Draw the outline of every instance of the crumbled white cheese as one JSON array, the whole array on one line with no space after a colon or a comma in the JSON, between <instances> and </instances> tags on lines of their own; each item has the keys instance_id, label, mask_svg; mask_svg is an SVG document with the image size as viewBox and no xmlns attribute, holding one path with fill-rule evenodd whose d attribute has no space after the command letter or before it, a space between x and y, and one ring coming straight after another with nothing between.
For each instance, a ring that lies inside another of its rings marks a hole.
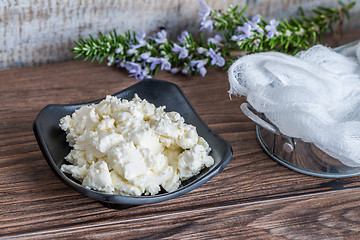
<instances>
[{"instance_id":1,"label":"crumbled white cheese","mask_svg":"<svg viewBox=\"0 0 360 240\"><path fill-rule=\"evenodd\" d=\"M149 195L156 195L162 188L169 192L175 191L181 185L181 180L185 180L197 174L205 167L209 167L214 164L214 159L208 154L211 150L207 142L199 136L194 126L186 124L178 112L165 112L165 106L156 108L154 104L139 98L136 94L132 101L109 96L99 103L81 107L70 116L63 117L60 121L60 127L67 132L67 140L73 148L65 159L73 165L63 164L60 169L82 182L85 187L108 193L132 196Z\"/></svg>"}]
</instances>

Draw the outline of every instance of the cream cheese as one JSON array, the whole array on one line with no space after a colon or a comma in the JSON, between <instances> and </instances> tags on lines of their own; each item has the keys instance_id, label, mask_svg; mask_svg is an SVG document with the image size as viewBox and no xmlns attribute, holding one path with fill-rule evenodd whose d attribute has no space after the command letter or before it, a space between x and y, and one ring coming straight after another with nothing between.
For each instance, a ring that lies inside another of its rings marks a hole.
<instances>
[{"instance_id":1,"label":"cream cheese","mask_svg":"<svg viewBox=\"0 0 360 240\"><path fill-rule=\"evenodd\" d=\"M67 134L67 140L73 148L65 158L70 164L63 164L60 169L83 183L84 187L108 193L131 196L154 195L161 191L161 187L170 192L175 191L180 186L181 182L197 174L205 167L209 167L214 164L214 159L208 154L211 150L208 144L203 138L198 136L195 126L186 124L183 117L177 112L165 112L165 106L157 107L153 104L141 99L135 94L134 98L130 101L112 96L108 96L99 103L81 107L72 114L64 117L60 121L60 126Z\"/></svg>"}]
</instances>

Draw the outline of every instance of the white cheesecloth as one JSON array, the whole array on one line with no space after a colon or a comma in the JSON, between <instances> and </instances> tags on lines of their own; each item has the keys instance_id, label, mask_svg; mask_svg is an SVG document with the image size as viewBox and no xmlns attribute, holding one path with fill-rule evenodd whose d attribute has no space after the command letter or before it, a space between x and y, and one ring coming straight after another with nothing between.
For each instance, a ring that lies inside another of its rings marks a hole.
<instances>
[{"instance_id":1,"label":"white cheesecloth","mask_svg":"<svg viewBox=\"0 0 360 240\"><path fill-rule=\"evenodd\" d=\"M360 166L360 43L343 50L338 53L331 49L320 45L315 46L294 56L273 52L251 54L240 58L232 64L228 72L230 85L230 95L245 96L247 100L256 111L262 113L279 129L281 133L290 137L299 138L306 142L313 143L330 156L336 158L348 166Z\"/></svg>"}]
</instances>

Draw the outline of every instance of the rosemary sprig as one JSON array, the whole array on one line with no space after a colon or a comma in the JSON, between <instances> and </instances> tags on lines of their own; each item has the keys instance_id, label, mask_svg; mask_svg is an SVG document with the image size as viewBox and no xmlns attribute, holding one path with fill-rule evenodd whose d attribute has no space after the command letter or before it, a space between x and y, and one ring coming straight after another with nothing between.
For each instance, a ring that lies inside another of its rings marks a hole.
<instances>
[{"instance_id":1,"label":"rosemary sprig","mask_svg":"<svg viewBox=\"0 0 360 240\"><path fill-rule=\"evenodd\" d=\"M114 65L125 68L129 71L130 75L140 80L154 75L160 70L167 70L173 73L181 72L185 74L198 74L205 75L209 66L225 67L230 65L235 59L231 56L231 52L240 52L244 54L269 51L276 51L293 54L306 49L321 42L321 36L328 30L332 31L341 29L344 17L350 18L349 10L354 7L355 1L347 5L339 1L339 8L331 8L319 7L313 10L314 16L310 17L305 16L304 12L300 7L301 18L297 19L291 17L287 20L282 21L273 19L268 22L260 15L256 15L250 20L244 16L247 7L238 12L238 6L231 6L225 11L217 11L207 6L205 2L200 1L201 30L207 29L221 32L223 36L217 35L204 41L202 35L199 36L199 41L195 41L193 36L185 30L176 42L166 38L166 31L162 30L152 37L147 37L143 31L137 33L126 31L123 35L119 34L115 30L106 35L100 32L97 40L91 34L89 40L74 41L78 45L71 50L77 54L75 58L85 56L84 60L97 61L101 63L106 58L109 66Z\"/></svg>"}]
</instances>

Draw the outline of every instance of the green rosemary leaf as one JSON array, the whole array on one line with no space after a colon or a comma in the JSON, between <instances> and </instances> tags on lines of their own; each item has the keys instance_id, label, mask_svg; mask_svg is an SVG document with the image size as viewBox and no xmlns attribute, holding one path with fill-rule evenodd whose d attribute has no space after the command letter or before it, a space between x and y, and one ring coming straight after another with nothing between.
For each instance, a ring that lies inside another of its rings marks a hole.
<instances>
[{"instance_id":1,"label":"green rosemary leaf","mask_svg":"<svg viewBox=\"0 0 360 240\"><path fill-rule=\"evenodd\" d=\"M83 53L81 52L74 57L75 59L83 55Z\"/></svg>"},{"instance_id":2,"label":"green rosemary leaf","mask_svg":"<svg viewBox=\"0 0 360 240\"><path fill-rule=\"evenodd\" d=\"M316 41L316 37L317 39L316 34L315 32L311 32L312 44L315 45Z\"/></svg>"},{"instance_id":3,"label":"green rosemary leaf","mask_svg":"<svg viewBox=\"0 0 360 240\"><path fill-rule=\"evenodd\" d=\"M310 47L310 45L311 45L307 39L308 38L304 38L303 45L304 45L306 49Z\"/></svg>"},{"instance_id":4,"label":"green rosemary leaf","mask_svg":"<svg viewBox=\"0 0 360 240\"><path fill-rule=\"evenodd\" d=\"M346 8L348 10L353 8L356 4L355 0L354 2L351 2L347 7L343 7Z\"/></svg>"},{"instance_id":5,"label":"green rosemary leaf","mask_svg":"<svg viewBox=\"0 0 360 240\"><path fill-rule=\"evenodd\" d=\"M313 21L309 18L305 16L302 16L302 19L310 23Z\"/></svg>"},{"instance_id":6,"label":"green rosemary leaf","mask_svg":"<svg viewBox=\"0 0 360 240\"><path fill-rule=\"evenodd\" d=\"M104 55L102 56L100 56L98 62L100 65L106 56Z\"/></svg>"},{"instance_id":7,"label":"green rosemary leaf","mask_svg":"<svg viewBox=\"0 0 360 240\"><path fill-rule=\"evenodd\" d=\"M245 53L246 53L248 49L248 45L246 43L243 50Z\"/></svg>"},{"instance_id":8,"label":"green rosemary leaf","mask_svg":"<svg viewBox=\"0 0 360 240\"><path fill-rule=\"evenodd\" d=\"M123 36L120 35L118 38L118 40L119 44L125 46L126 44Z\"/></svg>"},{"instance_id":9,"label":"green rosemary leaf","mask_svg":"<svg viewBox=\"0 0 360 240\"><path fill-rule=\"evenodd\" d=\"M271 50L274 49L275 45L275 38L272 38L270 41L270 48Z\"/></svg>"},{"instance_id":10,"label":"green rosemary leaf","mask_svg":"<svg viewBox=\"0 0 360 240\"><path fill-rule=\"evenodd\" d=\"M284 19L284 22L286 26L290 26L290 25L287 19Z\"/></svg>"},{"instance_id":11,"label":"green rosemary leaf","mask_svg":"<svg viewBox=\"0 0 360 240\"><path fill-rule=\"evenodd\" d=\"M118 42L119 40L119 34L118 36L117 32L115 28L113 31L115 37Z\"/></svg>"},{"instance_id":12,"label":"green rosemary leaf","mask_svg":"<svg viewBox=\"0 0 360 240\"><path fill-rule=\"evenodd\" d=\"M315 9L312 9L312 13L313 12L317 14L320 15L324 14L322 12Z\"/></svg>"},{"instance_id":13,"label":"green rosemary leaf","mask_svg":"<svg viewBox=\"0 0 360 240\"><path fill-rule=\"evenodd\" d=\"M237 15L242 16L247 9L248 7L248 5L247 5L240 11L241 12Z\"/></svg>"},{"instance_id":14,"label":"green rosemary leaf","mask_svg":"<svg viewBox=\"0 0 360 240\"><path fill-rule=\"evenodd\" d=\"M253 45L251 51L253 53L254 53L256 49L256 45Z\"/></svg>"},{"instance_id":15,"label":"green rosemary leaf","mask_svg":"<svg viewBox=\"0 0 360 240\"><path fill-rule=\"evenodd\" d=\"M85 39L81 38L81 40L84 44L84 46L87 42Z\"/></svg>"},{"instance_id":16,"label":"green rosemary leaf","mask_svg":"<svg viewBox=\"0 0 360 240\"><path fill-rule=\"evenodd\" d=\"M189 38L192 44L194 41L193 36L191 35L189 35Z\"/></svg>"},{"instance_id":17,"label":"green rosemary leaf","mask_svg":"<svg viewBox=\"0 0 360 240\"><path fill-rule=\"evenodd\" d=\"M81 49L83 46L83 45L79 43L79 42L75 40L76 41L74 41L76 45L78 45Z\"/></svg>"},{"instance_id":18,"label":"green rosemary leaf","mask_svg":"<svg viewBox=\"0 0 360 240\"><path fill-rule=\"evenodd\" d=\"M203 34L200 34L199 39L199 46L203 47L204 43L203 36Z\"/></svg>"},{"instance_id":19,"label":"green rosemary leaf","mask_svg":"<svg viewBox=\"0 0 360 240\"><path fill-rule=\"evenodd\" d=\"M99 33L99 37L102 42L106 41L105 40L103 33L100 31Z\"/></svg>"},{"instance_id":20,"label":"green rosemary leaf","mask_svg":"<svg viewBox=\"0 0 360 240\"><path fill-rule=\"evenodd\" d=\"M95 60L97 56L95 55L93 55L92 59L90 60L90 64L91 63Z\"/></svg>"},{"instance_id":21,"label":"green rosemary leaf","mask_svg":"<svg viewBox=\"0 0 360 240\"><path fill-rule=\"evenodd\" d=\"M294 35L293 35L289 38L288 39L288 40L286 44L285 45L285 49L287 50L292 42Z\"/></svg>"},{"instance_id":22,"label":"green rosemary leaf","mask_svg":"<svg viewBox=\"0 0 360 240\"><path fill-rule=\"evenodd\" d=\"M346 8L346 6L342 1L338 1L338 3L342 8Z\"/></svg>"},{"instance_id":23,"label":"green rosemary leaf","mask_svg":"<svg viewBox=\"0 0 360 240\"><path fill-rule=\"evenodd\" d=\"M333 8L329 8L321 7L322 6L318 7L318 9L323 11L324 12L331 13L335 13L336 11L337 10Z\"/></svg>"},{"instance_id":24,"label":"green rosemary leaf","mask_svg":"<svg viewBox=\"0 0 360 240\"><path fill-rule=\"evenodd\" d=\"M264 44L262 40L259 45L259 51L262 52L264 48L263 45Z\"/></svg>"},{"instance_id":25,"label":"green rosemary leaf","mask_svg":"<svg viewBox=\"0 0 360 240\"><path fill-rule=\"evenodd\" d=\"M290 17L291 21L295 23L297 26L301 26L301 23L300 25L299 21L292 17Z\"/></svg>"},{"instance_id":26,"label":"green rosemary leaf","mask_svg":"<svg viewBox=\"0 0 360 240\"><path fill-rule=\"evenodd\" d=\"M96 42L96 41L92 35L90 33L89 37L90 36L91 41Z\"/></svg>"},{"instance_id":27,"label":"green rosemary leaf","mask_svg":"<svg viewBox=\"0 0 360 240\"><path fill-rule=\"evenodd\" d=\"M160 68L160 65L157 65L155 69L153 71L153 75L156 75Z\"/></svg>"},{"instance_id":28,"label":"green rosemary leaf","mask_svg":"<svg viewBox=\"0 0 360 240\"><path fill-rule=\"evenodd\" d=\"M280 44L283 45L285 41L284 40L284 35L281 35L280 38Z\"/></svg>"},{"instance_id":29,"label":"green rosemary leaf","mask_svg":"<svg viewBox=\"0 0 360 240\"><path fill-rule=\"evenodd\" d=\"M130 31L131 30L126 30L125 33L125 37L126 39L130 39L131 38Z\"/></svg>"},{"instance_id":30,"label":"green rosemary leaf","mask_svg":"<svg viewBox=\"0 0 360 240\"><path fill-rule=\"evenodd\" d=\"M346 18L349 19L350 19L350 15L348 11L345 11Z\"/></svg>"},{"instance_id":31,"label":"green rosemary leaf","mask_svg":"<svg viewBox=\"0 0 360 240\"><path fill-rule=\"evenodd\" d=\"M279 20L279 25L283 28L287 27L286 26L283 22Z\"/></svg>"},{"instance_id":32,"label":"green rosemary leaf","mask_svg":"<svg viewBox=\"0 0 360 240\"><path fill-rule=\"evenodd\" d=\"M291 55L294 55L299 52L298 48L296 48L292 51Z\"/></svg>"},{"instance_id":33,"label":"green rosemary leaf","mask_svg":"<svg viewBox=\"0 0 360 240\"><path fill-rule=\"evenodd\" d=\"M305 15L305 13L302 7L301 6L297 9L299 10L302 17L306 16Z\"/></svg>"}]
</instances>

